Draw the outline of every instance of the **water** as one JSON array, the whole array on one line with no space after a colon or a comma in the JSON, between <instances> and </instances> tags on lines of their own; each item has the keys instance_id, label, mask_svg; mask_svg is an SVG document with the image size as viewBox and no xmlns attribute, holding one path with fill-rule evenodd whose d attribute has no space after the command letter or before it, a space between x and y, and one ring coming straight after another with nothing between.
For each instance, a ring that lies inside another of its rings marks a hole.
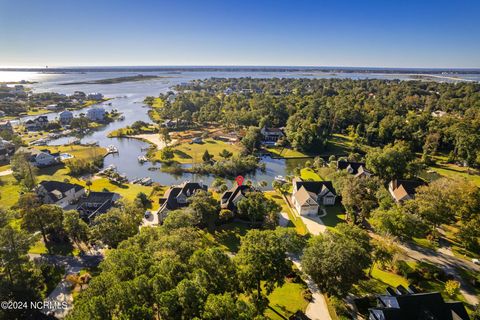
<instances>
[{"instance_id":1,"label":"water","mask_svg":"<svg viewBox=\"0 0 480 320\"><path fill-rule=\"evenodd\" d=\"M172 86L195 79L204 79L212 77L244 77L267 78L277 77L292 78L340 78L363 79L370 78L411 80L408 74L343 73L335 74L316 72L271 72L267 71L249 72L242 71L232 72L207 72L203 71L174 73L168 72L152 72L142 71L143 75L156 75L166 77L153 80L138 82L128 82L112 84L97 84L61 85L61 83L96 80L137 75L139 72L82 72L54 74L46 74L31 72L1 72L0 81L16 81L23 80L39 82L29 86L36 92L55 92L67 94L71 94L75 91L94 92L101 92L110 100L101 104L106 110L117 109L126 117L124 121L115 121L81 138L82 143L97 141L102 148L111 145L117 146L119 153L107 156L104 162L105 166L113 164L117 167L119 172L126 174L129 179L151 177L154 181L164 185L178 184L186 180L199 181L209 184L215 179L211 176L201 176L189 174L176 175L164 173L159 170L149 170L153 165L149 162L142 164L138 162L137 157L143 154L142 148L147 148L149 144L135 139L113 138L108 138L107 134L113 130L127 126L138 120L151 122L147 113L148 109L143 103L143 99L147 96L156 96L160 93L166 93ZM304 163L307 159L295 159L287 160L265 157L261 159L266 165L265 172L259 171L247 177L255 182L266 181L268 185L267 189L271 187L271 183L277 175L287 176L292 174L295 167ZM52 145L59 145L67 143L72 137L63 137L48 142ZM76 115L87 112L88 108L72 112ZM58 118L58 113L47 114L49 119ZM467 75L470 80L479 75ZM33 117L22 117L21 122Z\"/></svg>"}]
</instances>

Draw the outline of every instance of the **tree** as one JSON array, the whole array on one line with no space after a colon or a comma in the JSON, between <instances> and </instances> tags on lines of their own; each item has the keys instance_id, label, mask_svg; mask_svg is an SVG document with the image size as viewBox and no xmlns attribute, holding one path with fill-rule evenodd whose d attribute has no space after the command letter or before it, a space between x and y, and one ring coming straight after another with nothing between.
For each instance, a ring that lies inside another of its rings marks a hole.
<instances>
[{"instance_id":1,"label":"tree","mask_svg":"<svg viewBox=\"0 0 480 320\"><path fill-rule=\"evenodd\" d=\"M368 234L358 227L345 224L339 224L335 231L328 231L324 234L312 238L304 251L302 258L302 266L304 270L318 286L321 291L333 296L344 297L355 283L365 275L363 270L371 265L371 247Z\"/></svg>"},{"instance_id":2,"label":"tree","mask_svg":"<svg viewBox=\"0 0 480 320\"><path fill-rule=\"evenodd\" d=\"M238 320L249 320L255 318L255 308L249 303L245 301L240 300L236 300L228 293L215 295L210 293L205 304L204 310L202 314L202 319L213 320L221 320L225 319Z\"/></svg>"},{"instance_id":3,"label":"tree","mask_svg":"<svg viewBox=\"0 0 480 320\"><path fill-rule=\"evenodd\" d=\"M370 222L375 230L376 231L381 234L394 236L402 240L408 240L415 236L422 236L425 234L426 228L425 224L419 216L408 212L397 206L387 209L377 208L372 214Z\"/></svg>"},{"instance_id":4,"label":"tree","mask_svg":"<svg viewBox=\"0 0 480 320\"><path fill-rule=\"evenodd\" d=\"M63 225L64 230L72 241L79 247L79 243L87 243L89 236L89 228L87 224L81 219L77 211L73 210L68 211L64 212Z\"/></svg>"},{"instance_id":5,"label":"tree","mask_svg":"<svg viewBox=\"0 0 480 320\"><path fill-rule=\"evenodd\" d=\"M208 163L212 161L213 157L213 155L209 155L211 154L207 151L209 150L205 150L204 155L203 153L202 158L203 162Z\"/></svg>"},{"instance_id":6,"label":"tree","mask_svg":"<svg viewBox=\"0 0 480 320\"><path fill-rule=\"evenodd\" d=\"M327 123L322 120L324 119L318 118L316 122L312 115L306 115L302 112L297 112L287 120L286 135L293 148L305 152L317 152L323 150L326 145L328 138L330 134Z\"/></svg>"},{"instance_id":7,"label":"tree","mask_svg":"<svg viewBox=\"0 0 480 320\"><path fill-rule=\"evenodd\" d=\"M263 221L267 216L280 212L281 208L274 200L266 198L262 192L249 192L245 197L238 201L237 205L238 213L242 216L247 217L250 221L252 226L256 224L258 220L259 221Z\"/></svg>"},{"instance_id":8,"label":"tree","mask_svg":"<svg viewBox=\"0 0 480 320\"><path fill-rule=\"evenodd\" d=\"M245 151L245 153L249 154L253 154L256 150L260 148L262 136L259 128L251 126L247 130L245 136L242 138L241 142L244 147Z\"/></svg>"},{"instance_id":9,"label":"tree","mask_svg":"<svg viewBox=\"0 0 480 320\"><path fill-rule=\"evenodd\" d=\"M169 129L165 127L160 127L159 130L159 135L161 140L167 145L171 140L171 138L169 134Z\"/></svg>"},{"instance_id":10,"label":"tree","mask_svg":"<svg viewBox=\"0 0 480 320\"><path fill-rule=\"evenodd\" d=\"M225 159L227 159L231 157L232 157L233 153L225 149L223 149L219 154L219 156Z\"/></svg>"},{"instance_id":11,"label":"tree","mask_svg":"<svg viewBox=\"0 0 480 320\"><path fill-rule=\"evenodd\" d=\"M90 191L92 184L93 184L91 180L89 179L88 179L85 184L87 187L89 191Z\"/></svg>"},{"instance_id":12,"label":"tree","mask_svg":"<svg viewBox=\"0 0 480 320\"><path fill-rule=\"evenodd\" d=\"M373 262L369 270L370 277L376 263L382 270L389 264L393 261L399 252L398 248L393 241L387 238L388 239L374 240L372 243L372 260Z\"/></svg>"},{"instance_id":13,"label":"tree","mask_svg":"<svg viewBox=\"0 0 480 320\"><path fill-rule=\"evenodd\" d=\"M37 183L36 182L37 168L35 167L29 162L27 154L22 152L18 152L12 157L11 164L12 174L17 181L19 181L26 190L29 191L33 190Z\"/></svg>"},{"instance_id":14,"label":"tree","mask_svg":"<svg viewBox=\"0 0 480 320\"><path fill-rule=\"evenodd\" d=\"M376 175L385 181L389 181L393 179L398 179L405 178L409 172L409 164L414 159L414 155L411 151L409 146L404 141L391 145L386 145L383 149L375 148L368 152L366 158L366 166Z\"/></svg>"},{"instance_id":15,"label":"tree","mask_svg":"<svg viewBox=\"0 0 480 320\"><path fill-rule=\"evenodd\" d=\"M45 245L49 244L49 236L53 235L58 236L62 232L63 211L60 207L53 205L41 205L41 204L36 194L30 193L26 193L21 196L18 202L19 209L22 219L22 227L26 230L33 233L39 231L42 235Z\"/></svg>"},{"instance_id":16,"label":"tree","mask_svg":"<svg viewBox=\"0 0 480 320\"><path fill-rule=\"evenodd\" d=\"M120 207L111 209L107 212L95 218L91 231L92 239L112 247L116 247L120 242L138 233L138 228L143 216L143 210L131 203L125 202Z\"/></svg>"},{"instance_id":17,"label":"tree","mask_svg":"<svg viewBox=\"0 0 480 320\"><path fill-rule=\"evenodd\" d=\"M139 192L136 197L134 201L134 203L143 208L144 209L150 204L150 200L149 200L147 195L143 192Z\"/></svg>"},{"instance_id":18,"label":"tree","mask_svg":"<svg viewBox=\"0 0 480 320\"><path fill-rule=\"evenodd\" d=\"M365 177L360 179L350 175L346 179L342 189L341 188L342 202L353 223L362 223L370 216L370 212L378 206L377 192L379 188L383 187L380 181L375 177Z\"/></svg>"},{"instance_id":19,"label":"tree","mask_svg":"<svg viewBox=\"0 0 480 320\"><path fill-rule=\"evenodd\" d=\"M460 288L460 284L458 281L454 280L447 280L445 283L445 292L450 298L454 298L459 292Z\"/></svg>"},{"instance_id":20,"label":"tree","mask_svg":"<svg viewBox=\"0 0 480 320\"><path fill-rule=\"evenodd\" d=\"M190 200L189 208L195 213L199 220L201 224L206 226L210 232L213 232L219 217L220 207L219 202L214 198L210 192L199 190L192 195L189 200Z\"/></svg>"},{"instance_id":21,"label":"tree","mask_svg":"<svg viewBox=\"0 0 480 320\"><path fill-rule=\"evenodd\" d=\"M173 159L175 155L173 149L170 147L164 147L161 151L160 155L161 159L168 162L169 161Z\"/></svg>"},{"instance_id":22,"label":"tree","mask_svg":"<svg viewBox=\"0 0 480 320\"><path fill-rule=\"evenodd\" d=\"M284 278L291 270L291 263L287 258L286 253L287 249L286 242L279 237L275 231L267 230L263 231L257 230L250 230L241 240L240 248L238 253L235 257L235 261L238 267L238 273L241 286L245 291L253 296L253 300L258 313L261 314L266 306L266 298L262 290L262 285L267 295L270 294L276 286L281 286L284 282Z\"/></svg>"}]
</instances>

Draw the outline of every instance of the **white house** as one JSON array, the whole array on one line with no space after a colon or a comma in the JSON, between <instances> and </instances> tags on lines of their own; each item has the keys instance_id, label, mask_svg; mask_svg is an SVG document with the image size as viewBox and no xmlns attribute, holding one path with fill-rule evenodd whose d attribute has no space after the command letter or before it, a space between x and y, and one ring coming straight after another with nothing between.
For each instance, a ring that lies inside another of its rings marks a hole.
<instances>
[{"instance_id":1,"label":"white house","mask_svg":"<svg viewBox=\"0 0 480 320\"><path fill-rule=\"evenodd\" d=\"M80 199L85 196L85 190L81 185L54 181L42 181L37 187L35 191L43 203L48 204L52 204L57 205L63 208L67 207L67 206L76 202Z\"/></svg>"},{"instance_id":2,"label":"white house","mask_svg":"<svg viewBox=\"0 0 480 320\"><path fill-rule=\"evenodd\" d=\"M44 166L48 166L56 163L57 161L55 156L49 153L41 151L34 157L34 162L36 166L40 166L40 167Z\"/></svg>"},{"instance_id":3,"label":"white house","mask_svg":"<svg viewBox=\"0 0 480 320\"><path fill-rule=\"evenodd\" d=\"M66 111L62 111L59 115L59 120L62 125L65 125L70 123L73 119L73 114L71 111L65 110Z\"/></svg>"},{"instance_id":4,"label":"white house","mask_svg":"<svg viewBox=\"0 0 480 320\"><path fill-rule=\"evenodd\" d=\"M103 121L105 117L105 110L102 108L95 107L88 110L87 113L86 117L92 121Z\"/></svg>"},{"instance_id":5,"label":"white house","mask_svg":"<svg viewBox=\"0 0 480 320\"><path fill-rule=\"evenodd\" d=\"M298 178L294 178L292 182L293 185L292 200L293 205L300 215L316 215L321 204L322 205L327 206L336 204L335 203L337 195L331 181L303 181Z\"/></svg>"},{"instance_id":6,"label":"white house","mask_svg":"<svg viewBox=\"0 0 480 320\"><path fill-rule=\"evenodd\" d=\"M87 95L87 99L90 100L102 100L104 98L103 94L96 92L94 93L90 93Z\"/></svg>"}]
</instances>

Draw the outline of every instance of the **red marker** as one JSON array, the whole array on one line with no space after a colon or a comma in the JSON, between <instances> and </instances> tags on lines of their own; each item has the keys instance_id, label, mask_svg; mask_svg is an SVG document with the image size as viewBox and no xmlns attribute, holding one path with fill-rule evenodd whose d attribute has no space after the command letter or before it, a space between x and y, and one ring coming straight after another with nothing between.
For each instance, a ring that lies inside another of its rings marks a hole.
<instances>
[{"instance_id":1,"label":"red marker","mask_svg":"<svg viewBox=\"0 0 480 320\"><path fill-rule=\"evenodd\" d=\"M235 178L235 182L236 181L238 186L241 186L242 185L244 181L244 177L242 176L238 176Z\"/></svg>"}]
</instances>

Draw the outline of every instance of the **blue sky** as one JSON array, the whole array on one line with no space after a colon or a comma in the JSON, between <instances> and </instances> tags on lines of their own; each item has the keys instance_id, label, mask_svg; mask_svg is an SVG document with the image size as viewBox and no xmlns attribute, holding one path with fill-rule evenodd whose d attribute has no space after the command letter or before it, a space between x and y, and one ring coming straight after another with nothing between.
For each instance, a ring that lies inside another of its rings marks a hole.
<instances>
[{"instance_id":1,"label":"blue sky","mask_svg":"<svg viewBox=\"0 0 480 320\"><path fill-rule=\"evenodd\" d=\"M62 0L0 0L0 66L46 66L145 65L265 65L334 66L419 67L449 67L480 68L480 1L476 0L418 0L308 1L296 0L258 1L211 0L184 1Z\"/></svg>"}]
</instances>

